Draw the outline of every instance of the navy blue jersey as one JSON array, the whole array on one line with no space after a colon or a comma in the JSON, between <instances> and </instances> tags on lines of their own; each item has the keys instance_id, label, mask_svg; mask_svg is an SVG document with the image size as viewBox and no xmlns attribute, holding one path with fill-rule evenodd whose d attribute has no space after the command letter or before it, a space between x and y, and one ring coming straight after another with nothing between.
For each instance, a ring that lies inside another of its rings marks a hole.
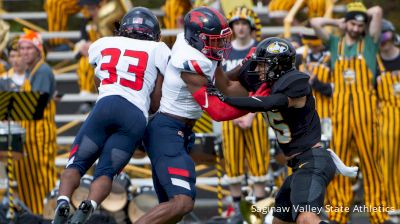
<instances>
[{"instance_id":1,"label":"navy blue jersey","mask_svg":"<svg viewBox=\"0 0 400 224\"><path fill-rule=\"evenodd\" d=\"M224 71L229 71L235 68L246 56L251 48L257 46L257 42L254 42L254 44L248 48L239 50L233 48L227 58L224 58L222 62L222 66Z\"/></svg>"},{"instance_id":2,"label":"navy blue jersey","mask_svg":"<svg viewBox=\"0 0 400 224\"><path fill-rule=\"evenodd\" d=\"M281 93L292 98L296 98L306 96L306 105L302 108L285 107L271 110L266 112L266 115L271 126L275 131L279 144L285 155L289 156L308 149L320 142L321 134L320 120L315 109L315 100L312 94L311 89L308 83L309 76L298 71L293 71L283 76L274 83L271 90L271 95Z\"/></svg>"}]
</instances>

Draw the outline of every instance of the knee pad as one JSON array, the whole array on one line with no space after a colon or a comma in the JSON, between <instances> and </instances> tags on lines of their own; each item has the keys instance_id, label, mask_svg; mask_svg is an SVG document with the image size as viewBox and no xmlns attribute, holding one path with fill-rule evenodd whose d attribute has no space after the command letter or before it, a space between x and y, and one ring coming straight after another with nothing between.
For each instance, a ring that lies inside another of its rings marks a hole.
<instances>
[{"instance_id":1,"label":"knee pad","mask_svg":"<svg viewBox=\"0 0 400 224\"><path fill-rule=\"evenodd\" d=\"M74 168L78 170L81 176L83 176L96 160L97 158L96 154L97 154L99 148L89 137L85 136L83 136L82 141L74 146L74 148L72 149L70 157L66 166L66 168ZM73 151L76 150L75 152Z\"/></svg>"},{"instance_id":2,"label":"knee pad","mask_svg":"<svg viewBox=\"0 0 400 224\"><path fill-rule=\"evenodd\" d=\"M109 156L109 160L101 161L98 163L94 174L94 179L98 178L100 176L107 176L111 179L120 172L122 171L122 170L129 161L132 155L129 153L123 150L117 148L113 148Z\"/></svg>"}]
</instances>

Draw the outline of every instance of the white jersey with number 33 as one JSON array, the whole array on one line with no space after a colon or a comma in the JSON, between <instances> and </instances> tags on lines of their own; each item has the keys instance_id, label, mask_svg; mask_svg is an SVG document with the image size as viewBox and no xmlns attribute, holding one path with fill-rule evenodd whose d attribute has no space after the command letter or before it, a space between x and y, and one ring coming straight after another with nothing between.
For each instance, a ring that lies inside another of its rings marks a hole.
<instances>
[{"instance_id":1,"label":"white jersey with number 33","mask_svg":"<svg viewBox=\"0 0 400 224\"><path fill-rule=\"evenodd\" d=\"M123 37L103 37L92 44L89 49L89 63L96 66L95 71L96 76L101 80L101 84L99 88L99 95L98 100L106 96L117 95L123 97L135 105L142 110L147 119L150 102L150 95L154 88L157 77L158 71L164 76L170 55L170 49L162 42L140 40Z\"/></svg>"}]
</instances>

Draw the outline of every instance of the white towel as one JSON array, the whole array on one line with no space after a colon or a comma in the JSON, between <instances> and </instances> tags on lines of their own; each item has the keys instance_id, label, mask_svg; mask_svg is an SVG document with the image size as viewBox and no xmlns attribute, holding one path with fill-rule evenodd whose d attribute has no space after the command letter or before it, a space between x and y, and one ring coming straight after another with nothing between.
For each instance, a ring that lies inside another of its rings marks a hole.
<instances>
[{"instance_id":1,"label":"white towel","mask_svg":"<svg viewBox=\"0 0 400 224\"><path fill-rule=\"evenodd\" d=\"M326 149L330 152L331 157L333 160L336 166L336 173L348 177L352 177L352 178L356 177L359 170L359 167L353 166L350 167L345 165L341 159L337 156L333 150L330 149Z\"/></svg>"}]
</instances>

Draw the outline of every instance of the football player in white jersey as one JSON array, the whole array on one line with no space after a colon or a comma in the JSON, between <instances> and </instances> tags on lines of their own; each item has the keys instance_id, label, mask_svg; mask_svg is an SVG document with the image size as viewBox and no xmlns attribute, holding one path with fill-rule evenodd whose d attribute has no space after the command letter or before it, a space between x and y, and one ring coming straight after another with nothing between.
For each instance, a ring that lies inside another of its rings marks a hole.
<instances>
[{"instance_id":1,"label":"football player in white jersey","mask_svg":"<svg viewBox=\"0 0 400 224\"><path fill-rule=\"evenodd\" d=\"M200 7L190 11L184 18L184 33L179 34L173 47L170 61L167 68L162 89L161 105L158 113L149 121L144 140L147 153L152 163L153 182L160 204L139 219L136 223L177 223L182 217L193 209L196 192L195 185L196 180L195 165L188 153L196 138L191 129L204 110L215 120L227 120L239 117L247 113L225 105L221 111L222 102L217 97L208 95L206 89L208 84L213 83L223 92L228 95L247 96L247 91L237 83L230 82L228 77L236 78L240 67L234 69L228 74L224 73L220 63L225 53L230 48L230 40L232 33L224 16L216 10L206 7Z\"/></svg>"},{"instance_id":2,"label":"football player in white jersey","mask_svg":"<svg viewBox=\"0 0 400 224\"><path fill-rule=\"evenodd\" d=\"M145 132L149 108L156 112L160 103L162 81L170 56L170 49L160 39L160 26L156 17L147 8L135 7L123 17L114 37L104 37L94 42L89 49L89 62L95 66L99 95L96 105L86 120L76 137L72 147L67 166L62 175L54 223L84 223L96 208L109 194L111 190L113 177L120 172L129 161L133 154L134 150L140 142ZM81 178L98 158L98 161L89 193L88 198L82 202L72 218L68 220L69 212L69 200L74 190L79 186Z\"/></svg>"}]
</instances>

